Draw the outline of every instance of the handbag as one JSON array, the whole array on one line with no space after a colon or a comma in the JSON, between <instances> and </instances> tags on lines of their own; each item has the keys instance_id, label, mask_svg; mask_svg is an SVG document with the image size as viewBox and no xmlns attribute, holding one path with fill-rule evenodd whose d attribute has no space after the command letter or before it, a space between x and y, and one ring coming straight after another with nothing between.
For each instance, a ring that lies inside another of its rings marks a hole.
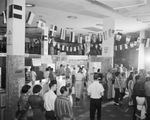
<instances>
[{"instance_id":1,"label":"handbag","mask_svg":"<svg viewBox=\"0 0 150 120\"><path fill-rule=\"evenodd\" d=\"M31 108L26 111L26 117L28 117L26 118L33 117L33 110Z\"/></svg>"}]
</instances>

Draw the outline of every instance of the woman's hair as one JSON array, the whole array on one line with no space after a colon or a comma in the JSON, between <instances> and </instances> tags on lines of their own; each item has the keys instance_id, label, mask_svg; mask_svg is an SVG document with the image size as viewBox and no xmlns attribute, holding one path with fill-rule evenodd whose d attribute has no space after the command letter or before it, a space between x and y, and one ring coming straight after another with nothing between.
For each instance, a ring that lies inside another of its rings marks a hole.
<instances>
[{"instance_id":1,"label":"woman's hair","mask_svg":"<svg viewBox=\"0 0 150 120\"><path fill-rule=\"evenodd\" d=\"M62 86L60 89L60 93L63 94L66 90L67 92L67 87L66 86Z\"/></svg>"},{"instance_id":2,"label":"woman's hair","mask_svg":"<svg viewBox=\"0 0 150 120\"><path fill-rule=\"evenodd\" d=\"M33 93L37 93L41 91L42 87L39 85L35 85L33 88Z\"/></svg>"},{"instance_id":3,"label":"woman's hair","mask_svg":"<svg viewBox=\"0 0 150 120\"><path fill-rule=\"evenodd\" d=\"M30 85L24 85L21 90L21 93L27 93L31 87Z\"/></svg>"},{"instance_id":4,"label":"woman's hair","mask_svg":"<svg viewBox=\"0 0 150 120\"><path fill-rule=\"evenodd\" d=\"M52 80L49 84L49 88L50 88L56 84L57 86L57 81L56 80Z\"/></svg>"}]
</instances>

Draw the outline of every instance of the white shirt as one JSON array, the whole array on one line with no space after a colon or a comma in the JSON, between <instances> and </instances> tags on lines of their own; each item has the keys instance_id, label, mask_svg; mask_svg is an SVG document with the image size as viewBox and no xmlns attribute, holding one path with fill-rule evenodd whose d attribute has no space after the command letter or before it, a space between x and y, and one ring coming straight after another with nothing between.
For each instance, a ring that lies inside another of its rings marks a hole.
<instances>
[{"instance_id":1,"label":"white shirt","mask_svg":"<svg viewBox=\"0 0 150 120\"><path fill-rule=\"evenodd\" d=\"M94 99L98 99L102 97L102 93L104 92L104 88L103 88L102 84L99 83L99 81L95 81L91 84L90 84L87 90L89 95L90 95L90 97Z\"/></svg>"},{"instance_id":2,"label":"white shirt","mask_svg":"<svg viewBox=\"0 0 150 120\"><path fill-rule=\"evenodd\" d=\"M50 111L53 110L54 112L54 105L56 97L57 97L55 93L51 90L50 90L44 94L44 106L46 110L46 111Z\"/></svg>"},{"instance_id":3,"label":"white shirt","mask_svg":"<svg viewBox=\"0 0 150 120\"><path fill-rule=\"evenodd\" d=\"M82 81L84 77L83 73L77 72L75 75L76 80L81 81Z\"/></svg>"}]
</instances>

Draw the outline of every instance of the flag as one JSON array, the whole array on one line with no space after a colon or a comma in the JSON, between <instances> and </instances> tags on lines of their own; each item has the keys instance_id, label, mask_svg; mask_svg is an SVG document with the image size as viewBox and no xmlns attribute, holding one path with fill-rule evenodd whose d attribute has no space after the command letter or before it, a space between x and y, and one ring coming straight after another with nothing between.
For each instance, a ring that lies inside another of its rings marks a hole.
<instances>
[{"instance_id":1,"label":"flag","mask_svg":"<svg viewBox=\"0 0 150 120\"><path fill-rule=\"evenodd\" d=\"M130 44L131 49L133 46L134 48L134 45L132 41Z\"/></svg>"},{"instance_id":2,"label":"flag","mask_svg":"<svg viewBox=\"0 0 150 120\"><path fill-rule=\"evenodd\" d=\"M40 19L38 22L38 27L42 29L44 29L46 25L46 21Z\"/></svg>"},{"instance_id":3,"label":"flag","mask_svg":"<svg viewBox=\"0 0 150 120\"><path fill-rule=\"evenodd\" d=\"M67 47L66 45L66 51L70 50L69 49L68 45Z\"/></svg>"},{"instance_id":4,"label":"flag","mask_svg":"<svg viewBox=\"0 0 150 120\"><path fill-rule=\"evenodd\" d=\"M60 49L60 44L57 44L57 48Z\"/></svg>"},{"instance_id":5,"label":"flag","mask_svg":"<svg viewBox=\"0 0 150 120\"><path fill-rule=\"evenodd\" d=\"M118 33L116 36L116 40L119 41L120 41L122 37L122 33Z\"/></svg>"},{"instance_id":6,"label":"flag","mask_svg":"<svg viewBox=\"0 0 150 120\"><path fill-rule=\"evenodd\" d=\"M57 43L54 41L53 44L54 48L55 47Z\"/></svg>"},{"instance_id":7,"label":"flag","mask_svg":"<svg viewBox=\"0 0 150 120\"><path fill-rule=\"evenodd\" d=\"M7 11L5 9L2 13L3 19L3 23L6 24L7 22Z\"/></svg>"},{"instance_id":8,"label":"flag","mask_svg":"<svg viewBox=\"0 0 150 120\"><path fill-rule=\"evenodd\" d=\"M22 10L22 6L14 4L11 4L9 7L9 16L7 17L11 18L22 19L22 14L23 14Z\"/></svg>"},{"instance_id":9,"label":"flag","mask_svg":"<svg viewBox=\"0 0 150 120\"><path fill-rule=\"evenodd\" d=\"M104 33L103 31L104 39L105 41L108 37L107 36L107 31L105 31Z\"/></svg>"},{"instance_id":10,"label":"flag","mask_svg":"<svg viewBox=\"0 0 150 120\"><path fill-rule=\"evenodd\" d=\"M101 42L102 42L102 40L101 33L98 33L98 41Z\"/></svg>"},{"instance_id":11,"label":"flag","mask_svg":"<svg viewBox=\"0 0 150 120\"><path fill-rule=\"evenodd\" d=\"M73 32L71 32L69 41L71 42L75 42L75 33Z\"/></svg>"},{"instance_id":12,"label":"flag","mask_svg":"<svg viewBox=\"0 0 150 120\"><path fill-rule=\"evenodd\" d=\"M90 35L86 35L85 38L85 42L91 42Z\"/></svg>"},{"instance_id":13,"label":"flag","mask_svg":"<svg viewBox=\"0 0 150 120\"><path fill-rule=\"evenodd\" d=\"M120 45L120 50L122 50L122 45Z\"/></svg>"},{"instance_id":14,"label":"flag","mask_svg":"<svg viewBox=\"0 0 150 120\"><path fill-rule=\"evenodd\" d=\"M115 33L115 30L112 30L112 33Z\"/></svg>"},{"instance_id":15,"label":"flag","mask_svg":"<svg viewBox=\"0 0 150 120\"><path fill-rule=\"evenodd\" d=\"M96 50L98 47L97 43L95 46Z\"/></svg>"},{"instance_id":16,"label":"flag","mask_svg":"<svg viewBox=\"0 0 150 120\"><path fill-rule=\"evenodd\" d=\"M131 36L127 35L126 38L126 42L128 45L131 39Z\"/></svg>"},{"instance_id":17,"label":"flag","mask_svg":"<svg viewBox=\"0 0 150 120\"><path fill-rule=\"evenodd\" d=\"M78 39L78 43L82 44L82 38L83 38L81 34L79 34Z\"/></svg>"},{"instance_id":18,"label":"flag","mask_svg":"<svg viewBox=\"0 0 150 120\"><path fill-rule=\"evenodd\" d=\"M72 52L72 47L70 47L70 52Z\"/></svg>"},{"instance_id":19,"label":"flag","mask_svg":"<svg viewBox=\"0 0 150 120\"><path fill-rule=\"evenodd\" d=\"M62 29L61 28L60 35L60 39L65 40L66 30Z\"/></svg>"},{"instance_id":20,"label":"flag","mask_svg":"<svg viewBox=\"0 0 150 120\"><path fill-rule=\"evenodd\" d=\"M42 41L47 41L48 37L49 36L43 35L42 36Z\"/></svg>"},{"instance_id":21,"label":"flag","mask_svg":"<svg viewBox=\"0 0 150 120\"><path fill-rule=\"evenodd\" d=\"M52 35L53 37L56 31L57 33L57 26L53 25L50 26L49 34L50 38Z\"/></svg>"},{"instance_id":22,"label":"flag","mask_svg":"<svg viewBox=\"0 0 150 120\"><path fill-rule=\"evenodd\" d=\"M115 46L115 51L117 51L117 46Z\"/></svg>"},{"instance_id":23,"label":"flag","mask_svg":"<svg viewBox=\"0 0 150 120\"><path fill-rule=\"evenodd\" d=\"M27 17L26 22L27 24L31 25L35 16L35 14L31 12L29 12Z\"/></svg>"},{"instance_id":24,"label":"flag","mask_svg":"<svg viewBox=\"0 0 150 120\"><path fill-rule=\"evenodd\" d=\"M64 51L65 47L66 46L62 45L62 51Z\"/></svg>"},{"instance_id":25,"label":"flag","mask_svg":"<svg viewBox=\"0 0 150 120\"><path fill-rule=\"evenodd\" d=\"M74 47L74 51L76 52L76 47Z\"/></svg>"},{"instance_id":26,"label":"flag","mask_svg":"<svg viewBox=\"0 0 150 120\"><path fill-rule=\"evenodd\" d=\"M128 49L128 44L124 44L125 49Z\"/></svg>"},{"instance_id":27,"label":"flag","mask_svg":"<svg viewBox=\"0 0 150 120\"><path fill-rule=\"evenodd\" d=\"M148 48L150 43L150 38L147 38L146 43L146 48Z\"/></svg>"}]
</instances>

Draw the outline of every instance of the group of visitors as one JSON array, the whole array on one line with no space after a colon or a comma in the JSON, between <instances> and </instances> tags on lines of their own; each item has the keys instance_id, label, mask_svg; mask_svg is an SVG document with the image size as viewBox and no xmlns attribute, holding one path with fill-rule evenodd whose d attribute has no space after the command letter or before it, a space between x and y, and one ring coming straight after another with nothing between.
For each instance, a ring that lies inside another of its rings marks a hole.
<instances>
[{"instance_id":1,"label":"group of visitors","mask_svg":"<svg viewBox=\"0 0 150 120\"><path fill-rule=\"evenodd\" d=\"M131 68L129 72L127 75L127 71L124 69L122 69L122 73L119 67L116 69L110 69L106 75L106 78L108 87L107 94L107 98L113 98L113 96L112 94L114 93L114 99L115 105L119 106L123 104L123 99L126 94L128 94L128 105L129 107L133 107L133 120L150 120L150 71L146 72L146 70L142 69L139 70L139 71L132 69ZM114 88L114 92L113 91Z\"/></svg>"},{"instance_id":2,"label":"group of visitors","mask_svg":"<svg viewBox=\"0 0 150 120\"><path fill-rule=\"evenodd\" d=\"M73 119L72 102L71 97L69 97L71 92L70 88L66 86L62 86L60 90L61 94L60 96L57 96L55 93L57 85L57 82L55 81L51 81L49 84L49 91L44 94L44 96L40 93L42 89L43 88L39 85L34 85L31 93L31 86L27 85L24 85L21 90L21 95L18 101L18 110L16 114L16 116L18 119L19 120L65 120L65 118L71 118L67 120L71 120Z\"/></svg>"}]
</instances>

